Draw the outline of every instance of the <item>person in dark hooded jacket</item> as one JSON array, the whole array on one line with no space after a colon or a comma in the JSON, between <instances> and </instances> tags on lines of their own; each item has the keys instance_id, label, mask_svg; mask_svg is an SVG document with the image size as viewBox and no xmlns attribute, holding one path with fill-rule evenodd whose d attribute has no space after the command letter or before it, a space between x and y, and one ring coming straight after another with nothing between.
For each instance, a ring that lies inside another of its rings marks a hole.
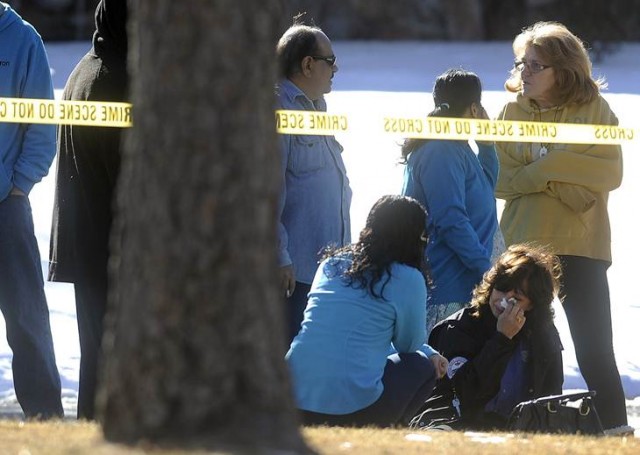
<instances>
[{"instance_id":1,"label":"person in dark hooded jacket","mask_svg":"<svg viewBox=\"0 0 640 455\"><path fill-rule=\"evenodd\" d=\"M98 367L108 286L107 271L110 232L112 223L112 201L120 165L122 129L108 127L61 125L59 131L57 171L50 250L49 280L74 283L81 356L77 418L93 419ZM127 38L126 27L127 13L126 0L101 0L96 7L95 16L96 27L92 48L75 67L66 84L63 96L64 100L123 102L127 100Z\"/></svg>"},{"instance_id":2,"label":"person in dark hooded jacket","mask_svg":"<svg viewBox=\"0 0 640 455\"><path fill-rule=\"evenodd\" d=\"M553 318L552 301L559 291L560 267L559 259L542 248L525 245L512 245L501 255L476 288L470 305L437 324L430 334L428 343L449 360L448 373L438 382L432 395L423 408L424 412L413 421L416 426L435 426L441 421L457 429L489 430L505 428L511 411L518 403L543 396L561 394L563 381L562 346Z\"/></svg>"}]
</instances>

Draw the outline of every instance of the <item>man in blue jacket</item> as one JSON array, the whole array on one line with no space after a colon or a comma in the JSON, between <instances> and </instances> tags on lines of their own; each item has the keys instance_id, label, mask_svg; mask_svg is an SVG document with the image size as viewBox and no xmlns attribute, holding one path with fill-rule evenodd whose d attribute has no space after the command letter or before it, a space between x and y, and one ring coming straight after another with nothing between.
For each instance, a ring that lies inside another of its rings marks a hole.
<instances>
[{"instance_id":1,"label":"man in blue jacket","mask_svg":"<svg viewBox=\"0 0 640 455\"><path fill-rule=\"evenodd\" d=\"M6 322L8 341L13 353L12 369L16 395L26 417L43 419L63 416L60 379L56 364L40 259L28 195L34 185L47 174L55 154L55 126L0 122L0 308ZM43 43L37 32L5 3L0 2L0 98L20 98L53 99L53 90L49 66Z\"/></svg>"},{"instance_id":2,"label":"man in blue jacket","mask_svg":"<svg viewBox=\"0 0 640 455\"><path fill-rule=\"evenodd\" d=\"M341 154L342 147L333 136L281 135L281 158L283 185L280 199L279 252L282 291L287 298L288 331L289 343L298 332L307 300L307 296L321 257L321 251L329 245L342 246L350 243L350 207L352 194ZM325 94L331 92L332 80L338 69L330 40L318 27L297 23L285 32L279 41L276 50L281 79L277 87L279 108L290 110L326 111Z\"/></svg>"}]
</instances>

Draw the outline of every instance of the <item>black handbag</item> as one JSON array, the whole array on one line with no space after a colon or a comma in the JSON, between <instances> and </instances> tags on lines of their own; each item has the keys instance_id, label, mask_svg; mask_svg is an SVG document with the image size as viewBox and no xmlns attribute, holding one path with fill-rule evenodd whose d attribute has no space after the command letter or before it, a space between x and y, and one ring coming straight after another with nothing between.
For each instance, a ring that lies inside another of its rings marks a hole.
<instances>
[{"instance_id":1,"label":"black handbag","mask_svg":"<svg viewBox=\"0 0 640 455\"><path fill-rule=\"evenodd\" d=\"M548 396L520 403L512 410L508 423L508 430L515 431L542 433L569 434L598 435L604 435L603 428L594 404L593 398L596 394L595 390L586 392L561 395Z\"/></svg>"},{"instance_id":2,"label":"black handbag","mask_svg":"<svg viewBox=\"0 0 640 455\"><path fill-rule=\"evenodd\" d=\"M415 430L440 429L460 429L462 424L460 410L460 403L452 388L445 388L444 393L441 391L432 395L421 407L417 414L413 417L409 423L409 427Z\"/></svg>"}]
</instances>

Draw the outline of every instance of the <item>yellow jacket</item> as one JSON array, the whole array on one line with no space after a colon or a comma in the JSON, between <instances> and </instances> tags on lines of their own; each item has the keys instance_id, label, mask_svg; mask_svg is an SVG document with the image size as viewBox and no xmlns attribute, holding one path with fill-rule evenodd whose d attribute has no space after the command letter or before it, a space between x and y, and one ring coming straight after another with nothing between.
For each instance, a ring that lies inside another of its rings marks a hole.
<instances>
[{"instance_id":1,"label":"yellow jacket","mask_svg":"<svg viewBox=\"0 0 640 455\"><path fill-rule=\"evenodd\" d=\"M556 254L581 256L596 259L611 261L611 236L607 207L609 191L614 190L622 183L622 154L620 145L548 144L497 142L496 147L500 164L500 172L496 188L496 196L506 201L500 224L507 244L531 242L549 246ZM587 104L577 105L573 104L540 110L526 98L519 94L515 102L506 103L499 116L499 120L618 125L618 120L602 96Z\"/></svg>"}]
</instances>

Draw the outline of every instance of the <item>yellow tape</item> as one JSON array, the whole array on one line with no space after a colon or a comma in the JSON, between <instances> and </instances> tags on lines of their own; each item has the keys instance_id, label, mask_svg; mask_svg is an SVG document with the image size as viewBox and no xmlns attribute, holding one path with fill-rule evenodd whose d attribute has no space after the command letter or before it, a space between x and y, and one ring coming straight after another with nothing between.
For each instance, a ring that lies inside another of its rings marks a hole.
<instances>
[{"instance_id":1,"label":"yellow tape","mask_svg":"<svg viewBox=\"0 0 640 455\"><path fill-rule=\"evenodd\" d=\"M378 131L403 137L434 139L472 139L484 141L601 144L620 144L637 140L640 135L640 130L626 127L599 125L485 120L452 118L418 117L398 117L386 116L372 119L367 125L370 131ZM281 134L330 135L350 130L347 115L321 113L309 111L276 110L276 131Z\"/></svg>"},{"instance_id":2,"label":"yellow tape","mask_svg":"<svg viewBox=\"0 0 640 455\"><path fill-rule=\"evenodd\" d=\"M618 126L485 120L453 118L380 116L371 118L366 124L367 131L377 131L402 137L434 139L472 139L484 141L561 143L600 144L621 144L640 139L640 130L632 128ZM0 98L0 122L60 124L113 127L132 127L131 111L132 107L130 103L74 101L10 98ZM281 134L328 135L354 130L347 115L308 111L276 110L276 131Z\"/></svg>"},{"instance_id":3,"label":"yellow tape","mask_svg":"<svg viewBox=\"0 0 640 455\"><path fill-rule=\"evenodd\" d=\"M131 103L107 102L68 101L16 98L0 98L0 122L21 123L59 124L93 126L116 127L128 127L132 126L131 113Z\"/></svg>"},{"instance_id":4,"label":"yellow tape","mask_svg":"<svg viewBox=\"0 0 640 455\"><path fill-rule=\"evenodd\" d=\"M384 117L384 131L388 133L400 134L405 137L451 139L473 139L482 141L513 142L575 143L580 144L620 144L634 140L637 135L635 129L608 125L568 124L564 123L529 122L501 121L470 119L425 117L421 118Z\"/></svg>"},{"instance_id":5,"label":"yellow tape","mask_svg":"<svg viewBox=\"0 0 640 455\"><path fill-rule=\"evenodd\" d=\"M343 115L329 114L324 112L306 111L282 110L277 110L275 114L276 116L276 129L278 133L283 134L331 135L338 133L348 131L348 123L347 116Z\"/></svg>"}]
</instances>

